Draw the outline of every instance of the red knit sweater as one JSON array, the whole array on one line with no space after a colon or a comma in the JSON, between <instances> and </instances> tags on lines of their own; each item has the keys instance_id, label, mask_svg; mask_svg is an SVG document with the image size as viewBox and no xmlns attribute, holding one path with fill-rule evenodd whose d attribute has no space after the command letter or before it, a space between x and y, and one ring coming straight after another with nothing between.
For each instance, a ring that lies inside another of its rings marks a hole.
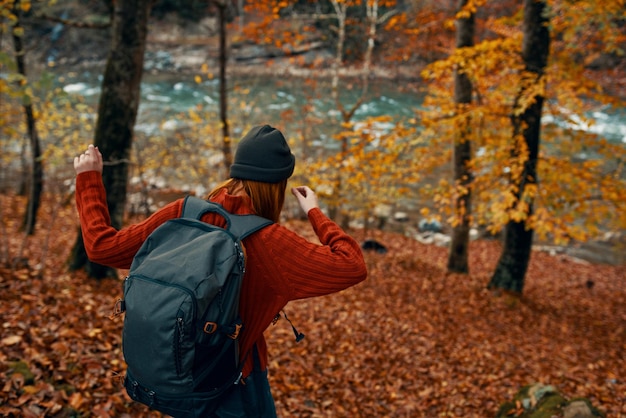
<instances>
[{"instance_id":1,"label":"red knit sweater","mask_svg":"<svg viewBox=\"0 0 626 418\"><path fill-rule=\"evenodd\" d=\"M267 347L263 333L275 316L289 301L334 293L359 283L366 278L367 272L359 244L316 208L309 211L308 218L322 245L311 242L278 224L271 225L243 240L247 256L247 268L241 292L240 312L244 325L240 338L242 356L257 342L262 369L267 369ZM172 202L141 222L118 231L111 226L106 200L106 194L100 174L96 170L78 174L76 182L76 200L86 252L91 261L116 268L129 269L134 256L150 233L167 220L180 216L182 209L182 199ZM252 213L249 197L235 196L222 192L214 200L223 205L226 210L235 214L247 214ZM203 216L203 221L222 226L226 222L218 215L209 213ZM247 376L253 369L253 356L247 356L242 375Z\"/></svg>"}]
</instances>

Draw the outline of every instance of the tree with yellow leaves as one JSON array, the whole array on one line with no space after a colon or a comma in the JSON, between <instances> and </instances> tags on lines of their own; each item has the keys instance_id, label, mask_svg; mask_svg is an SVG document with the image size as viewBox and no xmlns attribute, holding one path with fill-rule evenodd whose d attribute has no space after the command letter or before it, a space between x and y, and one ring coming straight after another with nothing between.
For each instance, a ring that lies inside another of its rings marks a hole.
<instances>
[{"instance_id":1,"label":"tree with yellow leaves","mask_svg":"<svg viewBox=\"0 0 626 418\"><path fill-rule=\"evenodd\" d=\"M505 226L503 250L488 287L497 288L519 292L523 291L524 279L530 257L534 229L527 226L525 220L532 216L536 189L542 112L545 95L545 72L549 55L550 35L548 26L547 5L546 1L524 0L524 11L522 57L525 66L520 77L519 93L515 98L511 116L512 132L511 159L517 169L510 171L509 184L509 192L514 198L514 205L522 208L525 216L510 218Z\"/></svg>"},{"instance_id":2,"label":"tree with yellow leaves","mask_svg":"<svg viewBox=\"0 0 626 418\"><path fill-rule=\"evenodd\" d=\"M450 57L432 64L423 74L431 82L423 122L423 141L429 140L433 147L445 147L462 127L467 115L472 116L471 139L474 150L469 166L473 177L471 188L473 202L472 223L495 233L505 230L504 252L489 286L522 292L532 237L561 244L574 240L582 241L598 237L605 230L623 230L626 226L624 206L626 189L624 167L626 151L623 145L609 141L583 128L592 121L585 115L600 104L619 106L619 101L603 90L589 64L601 54L622 54L617 39L624 36L624 29L617 24L623 17L623 1L617 0L601 3L581 1L575 4L557 0L549 2L530 1L515 15L488 19L486 25L494 35L470 48L455 51ZM457 112L450 97L450 75L453 68L462 68L472 81L474 102L463 115ZM433 175L431 188L425 188L452 224L459 222L460 216L453 203L457 185L444 179L440 181ZM433 171L446 161L435 157L429 159ZM542 104L550 118L541 117ZM553 47L548 55L548 41Z\"/></svg>"},{"instance_id":3,"label":"tree with yellow leaves","mask_svg":"<svg viewBox=\"0 0 626 418\"><path fill-rule=\"evenodd\" d=\"M471 189L472 175L469 165L471 158L471 138L469 138L469 130L471 130L471 119L469 115L465 121L461 120L464 124L458 128L458 137L455 141L453 150L455 190L455 205L458 218L453 227L447 269L451 272L465 273L469 272L468 259L469 235L471 224ZM466 48L474 45L475 27L475 15L472 2L468 0L460 0L458 5L459 11L456 18L457 23L456 48ZM461 115L465 114L466 106L472 102L472 81L459 65L454 72L454 100L457 105L457 112Z\"/></svg>"},{"instance_id":4,"label":"tree with yellow leaves","mask_svg":"<svg viewBox=\"0 0 626 418\"><path fill-rule=\"evenodd\" d=\"M38 134L32 95L32 87L28 82L24 44L23 40L24 32L22 25L22 13L30 11L31 5L30 0L15 0L0 4L0 12L9 19L3 20L3 34L5 30L11 33L14 50L16 71L13 75L22 96L22 105L24 113L31 154L31 167L27 182L28 196L28 202L23 223L23 228L26 234L33 235L43 190L43 164L41 158L41 146Z\"/></svg>"},{"instance_id":5,"label":"tree with yellow leaves","mask_svg":"<svg viewBox=\"0 0 626 418\"><path fill-rule=\"evenodd\" d=\"M394 201L408 190L408 186L414 183L417 174L411 171L406 160L411 143L404 138L413 136L414 127L397 123L390 114L361 121L355 120L355 114L368 97L375 47L380 27L398 13L395 1L384 0L330 0L322 11L308 15L308 20L330 22L335 41L332 46L334 55L327 73L330 79L330 94L338 119L329 122L332 132L332 151L320 153L307 169L310 183L320 186L316 191L327 201L330 217L340 219L345 227L348 220L357 216L368 219L375 206ZM281 17L281 11L291 6L295 2L283 1L278 3L255 2L253 7L264 14L265 18L260 24L247 30L258 38L261 32L267 41L287 50L289 43L301 40L301 34L287 30L278 32L270 28L271 18L277 19ZM349 29L361 29L362 56L358 66L347 76L346 41ZM354 89L355 97L347 99L343 92ZM392 129L379 129L382 125L393 124ZM304 17L299 15L293 19L303 23Z\"/></svg>"}]
</instances>

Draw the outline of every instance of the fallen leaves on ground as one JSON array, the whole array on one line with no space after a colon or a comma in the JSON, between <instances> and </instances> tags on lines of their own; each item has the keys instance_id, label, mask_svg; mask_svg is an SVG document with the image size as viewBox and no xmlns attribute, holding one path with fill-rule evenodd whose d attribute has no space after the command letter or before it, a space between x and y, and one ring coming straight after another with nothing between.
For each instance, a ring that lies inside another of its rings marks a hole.
<instances>
[{"instance_id":1,"label":"fallen leaves on ground","mask_svg":"<svg viewBox=\"0 0 626 418\"><path fill-rule=\"evenodd\" d=\"M285 312L306 339L296 344L291 326L283 319L267 330L270 359L270 381L280 417L493 417L500 403L510 399L520 387L537 381L555 386L568 398L587 397L610 417L626 417L626 267L580 263L568 257L534 252L531 261L522 298L485 289L500 252L497 241L473 241L470 252L470 275L445 274L447 249L424 245L395 233L351 231L357 240L375 239L389 248L386 254L365 252L370 275L364 283L335 295L289 303ZM121 280L89 280L83 272L69 272L65 266L78 229L74 207L42 208L38 235L27 240L15 229L23 203L16 198L2 196L2 214L17 220L6 224L5 240L12 255L26 242L21 258L27 258L30 269L0 270L0 383L0 416L41 417L157 417L161 415L131 401L123 389L124 364L121 349L122 318L111 318L114 304L121 294ZM305 222L291 221L285 225L313 238L310 228Z\"/></svg>"}]
</instances>

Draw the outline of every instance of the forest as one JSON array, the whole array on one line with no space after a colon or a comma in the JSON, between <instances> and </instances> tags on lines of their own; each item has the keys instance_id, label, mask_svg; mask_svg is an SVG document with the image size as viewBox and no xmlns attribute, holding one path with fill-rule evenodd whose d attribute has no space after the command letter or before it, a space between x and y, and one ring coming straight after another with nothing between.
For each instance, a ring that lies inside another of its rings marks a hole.
<instances>
[{"instance_id":1,"label":"forest","mask_svg":"<svg viewBox=\"0 0 626 418\"><path fill-rule=\"evenodd\" d=\"M161 416L130 400L122 385L125 364L121 350L121 319L110 316L126 273L87 260L74 201L72 158L93 142L105 156L104 178L112 224L120 229L184 194L202 194L226 174L241 132L260 122L283 128L299 163L291 181L310 185L319 195L325 212L361 242L369 273L366 282L336 295L289 303L289 316L308 337L297 344L284 320L269 328L270 381L279 416L455 417L626 416L626 269L626 115L625 1L526 0L522 2L479 0L396 0L260 1L92 0L87 2L2 0L0 51L0 285L1 291L0 416L75 417ZM173 82L168 95L190 84L197 99L185 108L171 113L169 97L157 97L147 117L148 87L155 80ZM414 99L399 112L368 112L381 99L393 101L385 84ZM315 236L292 202L286 202L282 223L313 240ZM69 82L88 75L99 84L95 97L72 93ZM259 92L277 89L264 110ZM156 127L146 131L148 116Z\"/></svg>"}]
</instances>

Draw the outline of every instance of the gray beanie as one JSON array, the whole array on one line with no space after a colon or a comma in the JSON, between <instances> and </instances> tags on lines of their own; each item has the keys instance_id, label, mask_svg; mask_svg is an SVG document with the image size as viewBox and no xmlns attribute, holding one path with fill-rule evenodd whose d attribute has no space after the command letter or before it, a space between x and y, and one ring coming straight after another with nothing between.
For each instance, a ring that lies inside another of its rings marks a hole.
<instances>
[{"instance_id":1,"label":"gray beanie","mask_svg":"<svg viewBox=\"0 0 626 418\"><path fill-rule=\"evenodd\" d=\"M295 157L292 153L282 133L278 130L268 125L253 127L239 143L235 155L234 162L230 168L230 177L235 178L270 183L277 183L290 177L293 173L295 165Z\"/></svg>"}]
</instances>

